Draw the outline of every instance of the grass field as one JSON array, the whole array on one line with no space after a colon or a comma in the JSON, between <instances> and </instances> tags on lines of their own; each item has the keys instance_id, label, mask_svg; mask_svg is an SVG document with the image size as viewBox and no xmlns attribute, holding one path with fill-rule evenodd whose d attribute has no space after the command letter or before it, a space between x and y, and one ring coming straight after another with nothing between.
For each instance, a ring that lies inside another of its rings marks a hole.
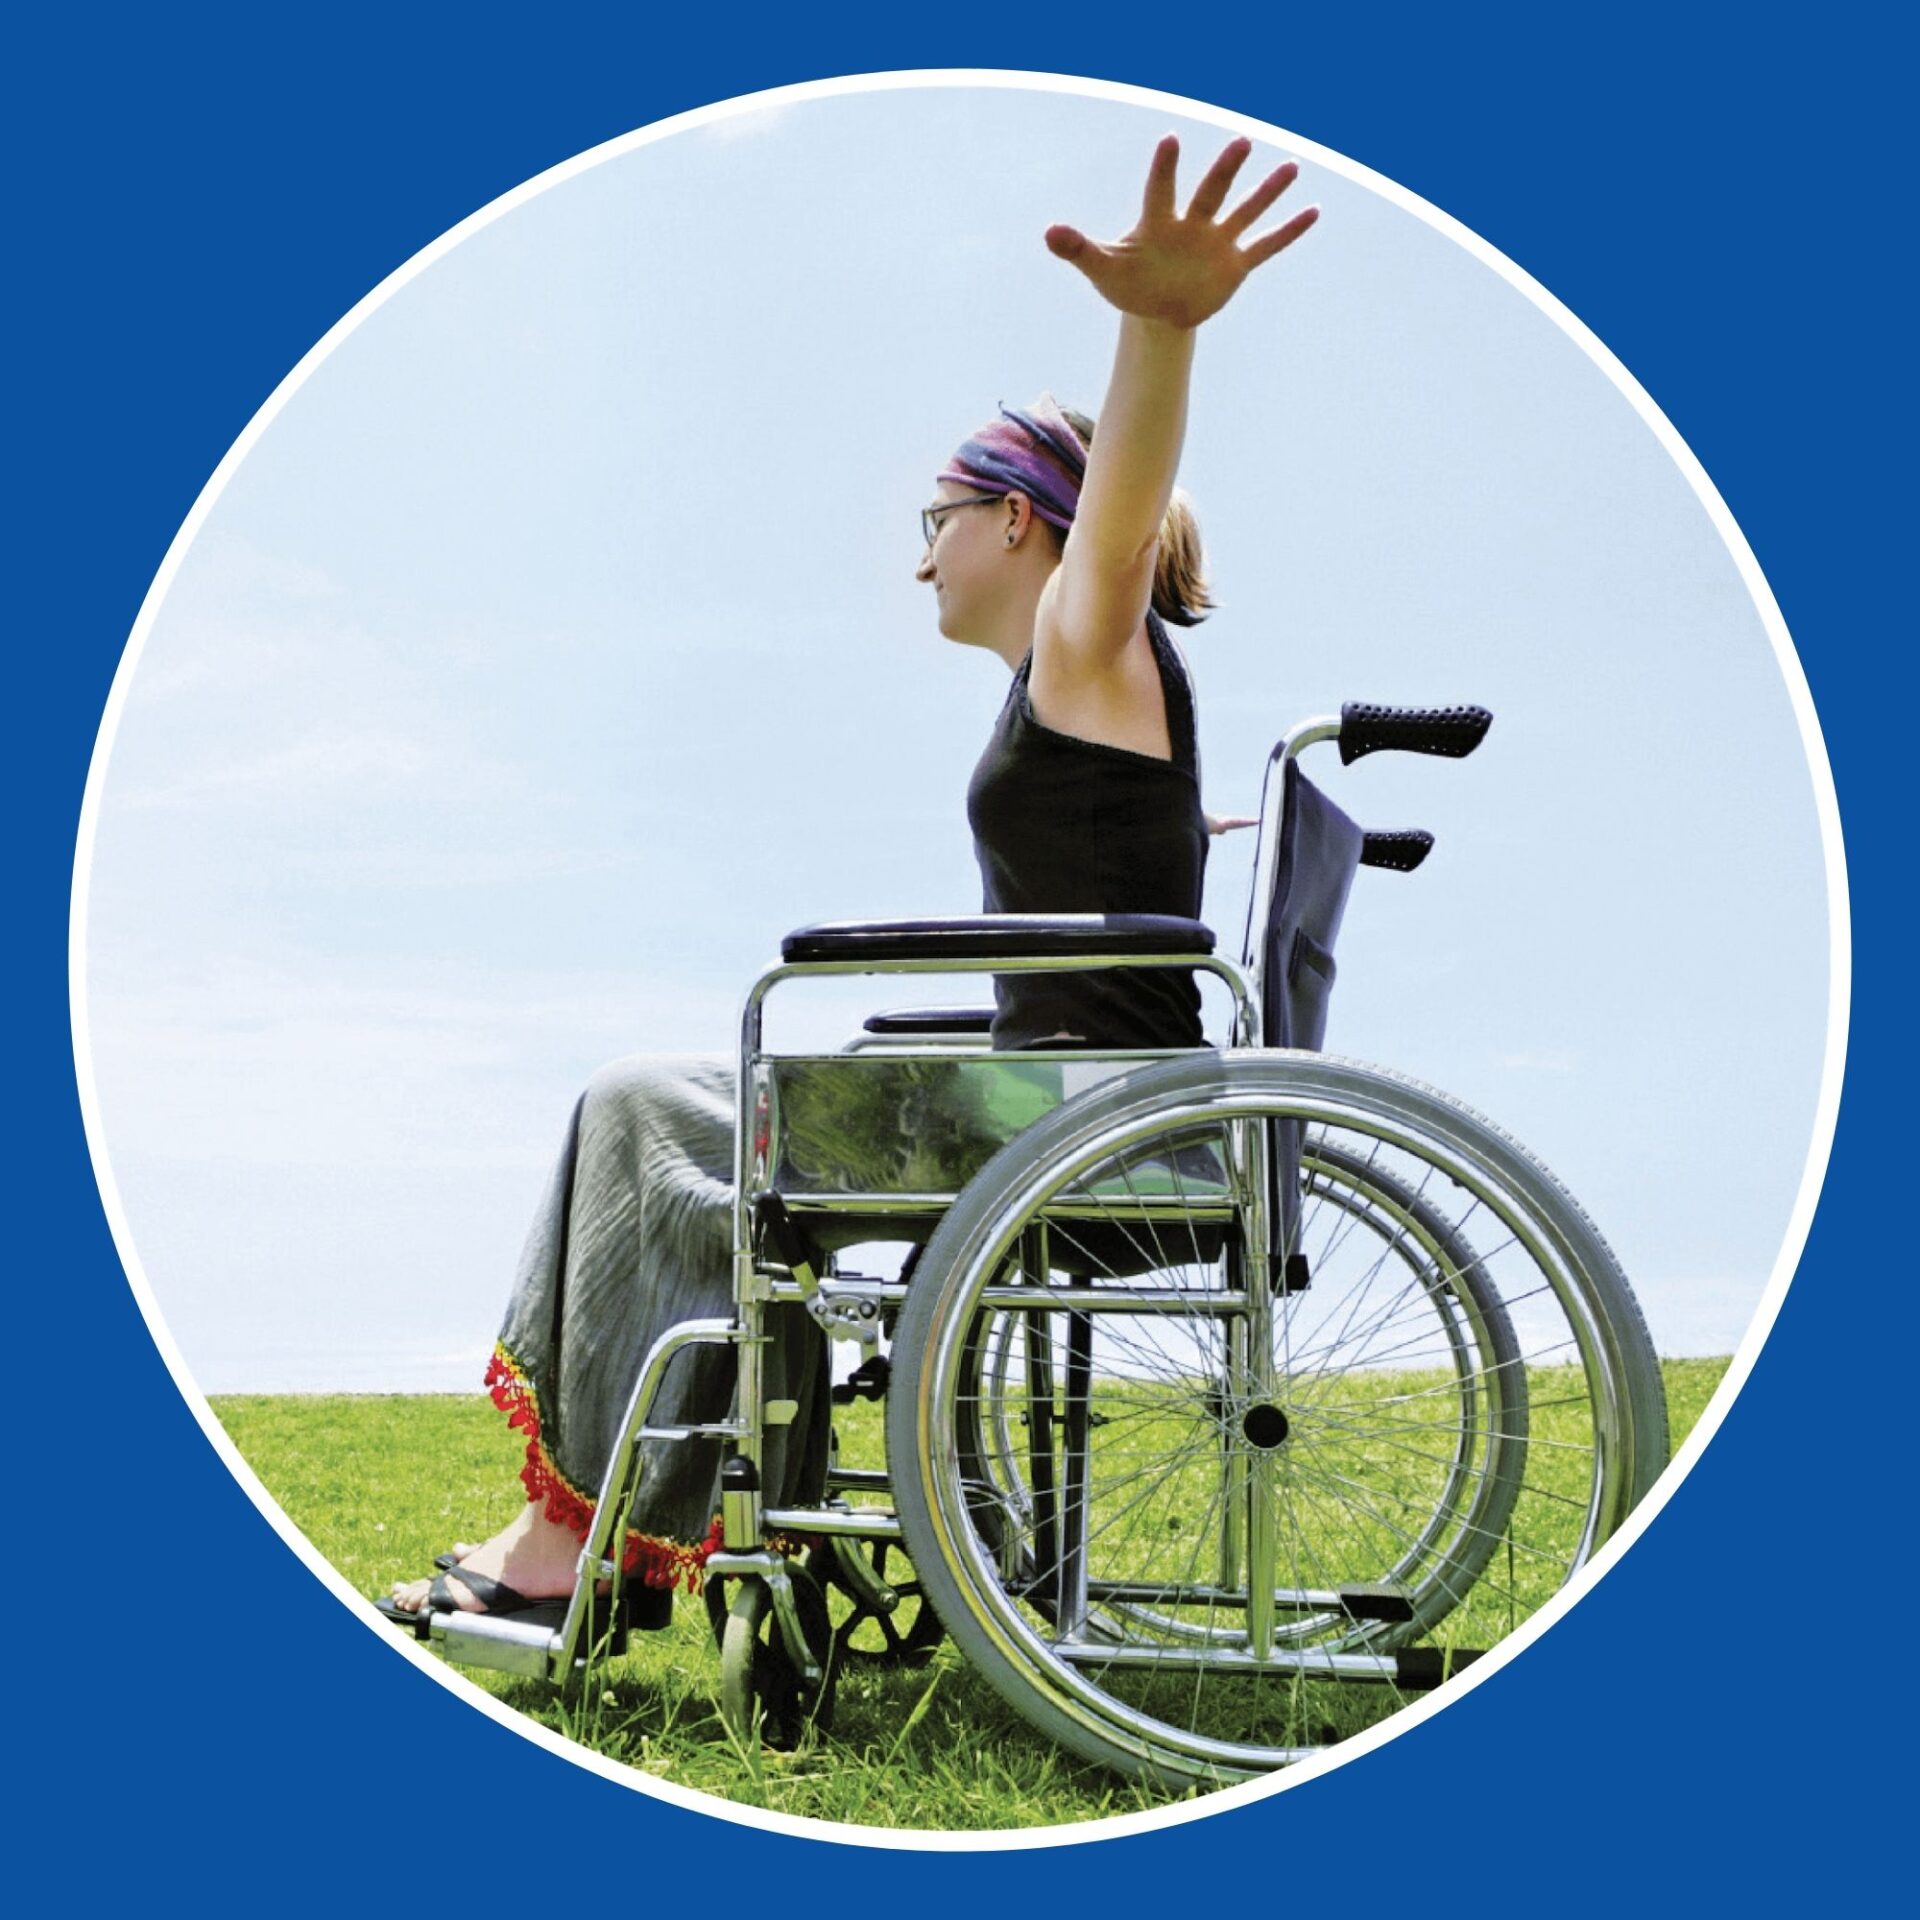
<instances>
[{"instance_id":1,"label":"grass field","mask_svg":"<svg viewBox=\"0 0 1920 1920\"><path fill-rule=\"evenodd\" d=\"M727 1800L818 1819L925 1830L1006 1830L1089 1820L1164 1804L1169 1796L1076 1761L1033 1732L946 1645L921 1670L850 1669L842 1675L832 1733L809 1733L793 1754L746 1750L729 1739L718 1714L719 1668L703 1603L681 1599L669 1631L633 1636L630 1652L568 1701L538 1684L471 1669L468 1676L519 1712L623 1764ZM212 1406L236 1445L295 1524L350 1582L370 1596L423 1571L456 1538L484 1538L518 1508L521 1441L480 1396L222 1396ZM1404 1704L1389 1688L1299 1683L1289 1709L1294 1737L1321 1744L1353 1734ZM1726 1366L1725 1360L1673 1360L1663 1363L1675 1446L1693 1426ZM839 1420L849 1458L878 1457L878 1409L859 1407L859 1421Z\"/></svg>"}]
</instances>

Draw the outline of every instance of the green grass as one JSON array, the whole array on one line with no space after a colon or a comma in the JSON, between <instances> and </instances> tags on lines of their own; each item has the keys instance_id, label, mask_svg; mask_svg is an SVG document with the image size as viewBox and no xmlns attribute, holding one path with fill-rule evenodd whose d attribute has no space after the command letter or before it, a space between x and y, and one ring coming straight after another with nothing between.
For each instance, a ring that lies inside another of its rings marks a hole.
<instances>
[{"instance_id":1,"label":"green grass","mask_svg":"<svg viewBox=\"0 0 1920 1920\"><path fill-rule=\"evenodd\" d=\"M1032 1731L946 1645L918 1671L851 1669L842 1675L833 1731L808 1734L794 1754L743 1750L728 1738L718 1712L719 1667L703 1602L680 1599L668 1632L634 1635L628 1655L607 1665L576 1697L561 1698L542 1685L468 1668L467 1677L522 1714L620 1763L723 1799L809 1818L924 1830L1005 1830L1090 1820L1165 1804L1171 1796L1077 1761ZM456 1538L484 1538L518 1510L521 1443L482 1397L222 1396L213 1410L270 1492L326 1559L368 1596L422 1572ZM1403 1703L1390 1689L1302 1682L1291 1688L1284 1712L1289 1738L1322 1745L1370 1725ZM1436 1636L1447 1644L1487 1644L1551 1590L1530 1591L1529 1568L1504 1557L1483 1575L1483 1588ZM1565 1522L1553 1497L1554 1450L1533 1445L1513 1525L1517 1538L1548 1537ZM1691 1429L1727 1365L1724 1359L1664 1362L1674 1445ZM1535 1441L1569 1437L1549 1369L1528 1375ZM878 1410L864 1405L840 1421L845 1456L859 1464L879 1459Z\"/></svg>"}]
</instances>

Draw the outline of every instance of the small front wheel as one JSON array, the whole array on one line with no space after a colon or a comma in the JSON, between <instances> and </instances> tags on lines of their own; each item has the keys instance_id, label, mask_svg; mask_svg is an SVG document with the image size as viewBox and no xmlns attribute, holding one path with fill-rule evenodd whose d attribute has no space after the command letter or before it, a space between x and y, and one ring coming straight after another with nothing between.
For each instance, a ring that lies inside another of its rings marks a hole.
<instances>
[{"instance_id":1,"label":"small front wheel","mask_svg":"<svg viewBox=\"0 0 1920 1920\"><path fill-rule=\"evenodd\" d=\"M785 1575L818 1678L809 1679L793 1657L777 1617L774 1595L766 1581L753 1576L739 1580L729 1606L718 1581L707 1588L709 1614L720 1642L721 1712L730 1732L740 1742L760 1741L779 1752L796 1749L809 1725L826 1732L832 1723L835 1681L833 1636L824 1599L815 1582L803 1569L789 1566Z\"/></svg>"}]
</instances>

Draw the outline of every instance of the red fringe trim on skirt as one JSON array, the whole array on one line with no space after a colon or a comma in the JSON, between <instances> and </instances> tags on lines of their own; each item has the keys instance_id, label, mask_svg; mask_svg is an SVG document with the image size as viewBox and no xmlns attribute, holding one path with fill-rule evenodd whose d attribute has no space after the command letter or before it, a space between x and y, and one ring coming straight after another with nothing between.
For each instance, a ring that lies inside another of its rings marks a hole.
<instances>
[{"instance_id":1,"label":"red fringe trim on skirt","mask_svg":"<svg viewBox=\"0 0 1920 1920\"><path fill-rule=\"evenodd\" d=\"M488 1365L485 1383L496 1406L507 1415L509 1427L527 1434L526 1463L519 1474L531 1501L544 1501L547 1518L566 1526L584 1540L593 1519L596 1505L562 1474L543 1445L537 1394L520 1365L503 1345L497 1345ZM651 1588L672 1589L684 1580L688 1594L699 1592L706 1560L722 1543L721 1521L716 1515L705 1538L693 1544L628 1531L623 1556L623 1571Z\"/></svg>"}]
</instances>

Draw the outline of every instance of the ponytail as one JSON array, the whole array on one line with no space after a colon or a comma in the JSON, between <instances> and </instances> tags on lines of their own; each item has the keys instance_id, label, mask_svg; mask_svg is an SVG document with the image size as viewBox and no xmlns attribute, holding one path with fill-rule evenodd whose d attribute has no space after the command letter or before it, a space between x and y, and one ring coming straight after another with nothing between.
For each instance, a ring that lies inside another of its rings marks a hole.
<instances>
[{"instance_id":1,"label":"ponytail","mask_svg":"<svg viewBox=\"0 0 1920 1920\"><path fill-rule=\"evenodd\" d=\"M1205 574L1204 555L1198 523L1191 502L1182 490L1174 488L1159 536L1152 596L1152 607L1166 623L1189 628L1200 623L1215 606Z\"/></svg>"}]
</instances>

